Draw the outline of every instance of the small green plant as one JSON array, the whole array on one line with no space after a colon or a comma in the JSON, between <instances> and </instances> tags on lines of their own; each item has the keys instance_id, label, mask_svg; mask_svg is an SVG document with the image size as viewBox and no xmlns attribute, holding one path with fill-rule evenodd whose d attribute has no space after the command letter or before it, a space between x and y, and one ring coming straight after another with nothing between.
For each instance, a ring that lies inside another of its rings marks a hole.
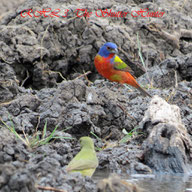
<instances>
[{"instance_id":1,"label":"small green plant","mask_svg":"<svg viewBox=\"0 0 192 192\"><path fill-rule=\"evenodd\" d=\"M125 133L125 136L118 142L120 143L124 143L128 142L132 137L133 139L133 136L136 136L140 134L144 134L141 132L137 132L138 127L136 127L129 132L127 132L124 128L122 131L124 135Z\"/></svg>"},{"instance_id":2,"label":"small green plant","mask_svg":"<svg viewBox=\"0 0 192 192\"><path fill-rule=\"evenodd\" d=\"M139 56L145 70L147 71L145 63L141 52L141 47L139 38L139 34L137 31L137 38L138 52Z\"/></svg>"},{"instance_id":3,"label":"small green plant","mask_svg":"<svg viewBox=\"0 0 192 192\"><path fill-rule=\"evenodd\" d=\"M96 139L101 141L102 139L96 135L93 131L90 131L90 135L91 133L95 138L96 136Z\"/></svg>"},{"instance_id":4,"label":"small green plant","mask_svg":"<svg viewBox=\"0 0 192 192\"><path fill-rule=\"evenodd\" d=\"M93 131L90 131L90 135L91 134L98 140L102 141L102 139L96 135ZM98 151L102 151L103 149L99 147L96 147L95 145L95 150Z\"/></svg>"},{"instance_id":5,"label":"small green plant","mask_svg":"<svg viewBox=\"0 0 192 192\"><path fill-rule=\"evenodd\" d=\"M10 117L9 117L11 124L12 125L9 125L2 120L1 121L5 126L6 127L19 139L28 147L31 148L35 148L39 146L44 145L50 142L50 140L55 139L59 139L57 138L64 139L74 139L71 137L64 137L56 136L55 133L58 127L58 125L56 125L56 126L52 132L47 137L47 120L45 123L42 134L39 134L41 133L37 131L31 136L27 136L23 129L23 136L19 135L15 129L14 123L13 122ZM39 136L42 135L41 137Z\"/></svg>"}]
</instances>

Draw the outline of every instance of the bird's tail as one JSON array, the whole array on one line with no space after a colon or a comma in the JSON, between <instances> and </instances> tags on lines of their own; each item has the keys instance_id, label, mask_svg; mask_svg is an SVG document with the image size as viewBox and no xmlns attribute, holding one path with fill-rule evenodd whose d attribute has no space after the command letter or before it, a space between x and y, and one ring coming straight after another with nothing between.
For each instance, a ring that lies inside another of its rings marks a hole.
<instances>
[{"instance_id":1,"label":"bird's tail","mask_svg":"<svg viewBox=\"0 0 192 192\"><path fill-rule=\"evenodd\" d=\"M152 97L149 93L142 88L140 86L135 79L130 73L126 73L127 77L126 75L127 79L127 80L128 81L124 82L134 87L140 91L143 95L143 96L147 96Z\"/></svg>"},{"instance_id":2,"label":"bird's tail","mask_svg":"<svg viewBox=\"0 0 192 192\"><path fill-rule=\"evenodd\" d=\"M152 97L150 94L138 85L134 87L139 90L143 95L143 96L147 96Z\"/></svg>"}]
</instances>

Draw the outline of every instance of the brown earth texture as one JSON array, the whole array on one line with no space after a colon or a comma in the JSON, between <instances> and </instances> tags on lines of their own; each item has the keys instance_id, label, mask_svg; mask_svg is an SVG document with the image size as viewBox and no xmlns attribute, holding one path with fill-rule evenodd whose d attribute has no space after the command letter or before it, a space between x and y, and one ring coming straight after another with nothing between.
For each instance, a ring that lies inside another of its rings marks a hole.
<instances>
[{"instance_id":1,"label":"brown earth texture","mask_svg":"<svg viewBox=\"0 0 192 192\"><path fill-rule=\"evenodd\" d=\"M71 174L66 172L66 166L80 149L79 138L83 136L90 136L94 141L99 162L95 175L99 173L138 174L187 174L191 172L192 148L192 11L192 4L190 0L168 0L115 0L111 1L103 0L43 0L11 1L0 1L0 145L0 192L23 192L46 191L74 192L119 191L140 191L137 187L122 180L116 175L112 175L108 180L100 181L94 178L84 177L78 173ZM127 85L117 86L115 82L110 82L99 75L94 65L94 59L99 49L106 42L113 42L117 44L119 52L119 57L131 67L140 85L151 94L152 98L144 97L135 89ZM121 13L120 17L114 17L114 13Z\"/></svg>"}]
</instances>

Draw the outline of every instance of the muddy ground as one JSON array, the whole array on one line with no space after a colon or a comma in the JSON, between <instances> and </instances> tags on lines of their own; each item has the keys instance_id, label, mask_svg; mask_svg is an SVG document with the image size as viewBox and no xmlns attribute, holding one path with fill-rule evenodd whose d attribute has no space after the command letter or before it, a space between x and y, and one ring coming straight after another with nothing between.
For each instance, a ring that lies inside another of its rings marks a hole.
<instances>
[{"instance_id":1,"label":"muddy ground","mask_svg":"<svg viewBox=\"0 0 192 192\"><path fill-rule=\"evenodd\" d=\"M41 191L37 186L48 186L69 191L98 191L96 180L79 175L66 173L65 167L72 158L79 150L78 139L82 136L89 136L94 139L97 150L99 161L98 171L105 171L130 174L139 173L143 174L154 173L182 173L186 174L191 171L192 145L192 40L192 4L188 1L141 1L137 0L105 1L87 0L83 1L57 0L31 0L8 5L2 1L5 8L1 13L0 24L0 116L1 123L0 132L0 191ZM108 41L115 42L119 48L119 56L130 65L140 84L154 97L146 98L134 89L127 86L117 87L100 76L94 67L93 60L101 45ZM31 138L36 132L42 137L43 128L46 122L49 135L57 125L56 135L73 139L58 138L50 141L50 143L42 146L29 147L20 139L10 132L7 127L14 127L17 133L24 138L24 134ZM116 18L108 17L100 17L99 12L107 10L129 12L125 17ZM46 17L38 12L26 14L29 9L40 11L47 8L60 9L56 16ZM136 11L147 8L151 12L158 11L165 14L161 17L144 17ZM120 142L124 135L123 130L129 132L134 129L132 136L124 142ZM77 9L84 9L93 14L77 17ZM140 42L141 55L147 66L143 66L138 51L138 42Z\"/></svg>"}]
</instances>

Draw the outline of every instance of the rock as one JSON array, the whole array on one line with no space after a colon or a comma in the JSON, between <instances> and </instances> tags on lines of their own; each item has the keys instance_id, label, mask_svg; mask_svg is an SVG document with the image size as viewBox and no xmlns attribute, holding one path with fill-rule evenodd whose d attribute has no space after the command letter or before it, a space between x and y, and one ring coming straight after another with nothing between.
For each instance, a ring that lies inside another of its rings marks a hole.
<instances>
[{"instance_id":1,"label":"rock","mask_svg":"<svg viewBox=\"0 0 192 192\"><path fill-rule=\"evenodd\" d=\"M142 123L143 123L143 130L147 135L147 139L143 142L142 146L144 150L143 157L143 162L155 171L159 172L180 173L187 173L189 170L189 165L192 155L192 143L185 127L182 123L180 113L180 109L175 105L171 105L161 98L157 96L154 96L150 103L150 105L148 109L145 113Z\"/></svg>"},{"instance_id":2,"label":"rock","mask_svg":"<svg viewBox=\"0 0 192 192\"><path fill-rule=\"evenodd\" d=\"M128 143L130 144L123 144L119 146L108 148L98 153L99 165L98 169L105 169L118 172L125 172L131 174L140 173L144 174L145 173L151 173L152 171L148 166L143 164L144 163L139 162L142 158L143 152L140 146L133 142Z\"/></svg>"},{"instance_id":3,"label":"rock","mask_svg":"<svg viewBox=\"0 0 192 192\"><path fill-rule=\"evenodd\" d=\"M5 63L1 63L0 61L0 103L6 103L15 98L15 97L18 93L18 81L16 77L16 75L12 67L9 65Z\"/></svg>"},{"instance_id":4,"label":"rock","mask_svg":"<svg viewBox=\"0 0 192 192\"><path fill-rule=\"evenodd\" d=\"M181 110L181 114L183 125L184 123L187 129L189 134L192 135L191 129L192 121L192 86L192 82L183 81L183 82L178 83L178 88L174 90L173 88L172 91L173 93L170 99L170 102L177 105Z\"/></svg>"},{"instance_id":5,"label":"rock","mask_svg":"<svg viewBox=\"0 0 192 192\"><path fill-rule=\"evenodd\" d=\"M29 172L29 170L16 169L12 164L8 164L0 164L0 174L1 172L0 181L0 190L3 192L9 191L16 192L24 191L29 192L34 192L36 191L35 184L34 176Z\"/></svg>"},{"instance_id":6,"label":"rock","mask_svg":"<svg viewBox=\"0 0 192 192\"><path fill-rule=\"evenodd\" d=\"M7 162L20 161L24 161L29 159L28 153L26 149L26 145L25 147L24 144L21 140L17 140L15 135L9 130L4 128L5 129L1 130L0 141L0 151L1 149L0 156L0 163L2 164Z\"/></svg>"},{"instance_id":7,"label":"rock","mask_svg":"<svg viewBox=\"0 0 192 192\"><path fill-rule=\"evenodd\" d=\"M0 11L1 15L0 16L2 16L6 14L8 13L6 12L12 11L17 7L22 4L25 0L11 1L7 2L6 0L2 0L0 6L1 7Z\"/></svg>"},{"instance_id":8,"label":"rock","mask_svg":"<svg viewBox=\"0 0 192 192\"><path fill-rule=\"evenodd\" d=\"M157 66L152 67L146 71L148 72L140 78L139 77L139 82L142 84L148 84L150 81L154 87L168 88L169 87L176 86L178 83L179 82L183 80L191 81L192 69L192 60L190 55L184 57L182 56L178 56L174 58L170 58L166 59L163 61Z\"/></svg>"},{"instance_id":9,"label":"rock","mask_svg":"<svg viewBox=\"0 0 192 192\"><path fill-rule=\"evenodd\" d=\"M183 79L190 81L192 80L191 73L192 75L192 55L190 58L190 56L186 58L185 57L184 62L180 62L179 65L179 70Z\"/></svg>"}]
</instances>

